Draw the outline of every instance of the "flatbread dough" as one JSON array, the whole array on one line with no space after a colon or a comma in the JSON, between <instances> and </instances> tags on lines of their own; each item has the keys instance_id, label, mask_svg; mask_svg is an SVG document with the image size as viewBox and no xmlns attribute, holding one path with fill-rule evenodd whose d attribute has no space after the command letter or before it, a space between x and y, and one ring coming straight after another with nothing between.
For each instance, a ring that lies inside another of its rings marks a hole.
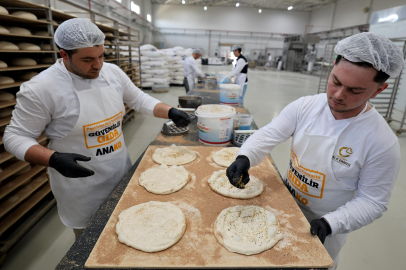
<instances>
[{"instance_id":1,"label":"flatbread dough","mask_svg":"<svg viewBox=\"0 0 406 270\"><path fill-rule=\"evenodd\" d=\"M215 163L221 166L225 167L229 167L235 160L237 156L237 154L240 149L241 148L235 147L227 147L213 153L212 158Z\"/></svg>"},{"instance_id":2,"label":"flatbread dough","mask_svg":"<svg viewBox=\"0 0 406 270\"><path fill-rule=\"evenodd\" d=\"M14 109L11 107L7 107L5 108L1 108L0 111L0 118L3 118L11 116Z\"/></svg>"},{"instance_id":3,"label":"flatbread dough","mask_svg":"<svg viewBox=\"0 0 406 270\"><path fill-rule=\"evenodd\" d=\"M37 65L37 62L34 60L30 58L15 58L17 59L13 59L11 63L12 66L33 66Z\"/></svg>"},{"instance_id":4,"label":"flatbread dough","mask_svg":"<svg viewBox=\"0 0 406 270\"><path fill-rule=\"evenodd\" d=\"M4 84L8 84L13 83L15 82L13 78L5 76L0 76L0 85Z\"/></svg>"},{"instance_id":5,"label":"flatbread dough","mask_svg":"<svg viewBox=\"0 0 406 270\"><path fill-rule=\"evenodd\" d=\"M5 62L0 60L0 68L7 68L8 66L6 62L5 64Z\"/></svg>"},{"instance_id":6,"label":"flatbread dough","mask_svg":"<svg viewBox=\"0 0 406 270\"><path fill-rule=\"evenodd\" d=\"M9 15L9 11L8 13L7 9L3 8L5 7L0 6L0 14Z\"/></svg>"},{"instance_id":7,"label":"flatbread dough","mask_svg":"<svg viewBox=\"0 0 406 270\"><path fill-rule=\"evenodd\" d=\"M24 35L32 35L30 31L27 29L19 27L9 27L8 30L9 30L11 34Z\"/></svg>"},{"instance_id":8,"label":"flatbread dough","mask_svg":"<svg viewBox=\"0 0 406 270\"><path fill-rule=\"evenodd\" d=\"M185 216L180 208L170 203L164 202L150 201L150 202L139 204L131 207L121 212L118 217L119 220L116 225L116 232L118 235L118 240L123 243L136 249L147 252L156 252L167 249L176 243L183 235L186 229L186 223Z\"/></svg>"},{"instance_id":9,"label":"flatbread dough","mask_svg":"<svg viewBox=\"0 0 406 270\"><path fill-rule=\"evenodd\" d=\"M4 41L0 41L0 49L3 50L19 50L19 47L14 44L10 42Z\"/></svg>"},{"instance_id":10,"label":"flatbread dough","mask_svg":"<svg viewBox=\"0 0 406 270\"><path fill-rule=\"evenodd\" d=\"M148 191L155 194L169 194L178 191L186 185L190 179L190 173L182 166L175 166L169 167L165 164L161 164L161 165L151 168L142 173L139 179L139 185L144 187Z\"/></svg>"},{"instance_id":11,"label":"flatbread dough","mask_svg":"<svg viewBox=\"0 0 406 270\"><path fill-rule=\"evenodd\" d=\"M51 45L49 44L41 44L40 46L41 50L52 50Z\"/></svg>"},{"instance_id":12,"label":"flatbread dough","mask_svg":"<svg viewBox=\"0 0 406 270\"><path fill-rule=\"evenodd\" d=\"M14 11L16 12L12 12L10 15L25 19L35 20L39 20L38 19L34 14L28 12L22 11Z\"/></svg>"},{"instance_id":13,"label":"flatbread dough","mask_svg":"<svg viewBox=\"0 0 406 270\"><path fill-rule=\"evenodd\" d=\"M245 255L251 255L260 253L273 247L279 240L283 239L283 235L280 231L279 223L274 214L260 207L252 205L243 206L241 205L237 205L223 210L218 217L214 224L214 233L219 243L231 252L239 253Z\"/></svg>"},{"instance_id":14,"label":"flatbread dough","mask_svg":"<svg viewBox=\"0 0 406 270\"><path fill-rule=\"evenodd\" d=\"M13 94L7 92L1 91L0 92L0 101L5 101L14 100L14 98L15 98Z\"/></svg>"},{"instance_id":15,"label":"flatbread dough","mask_svg":"<svg viewBox=\"0 0 406 270\"><path fill-rule=\"evenodd\" d=\"M36 51L40 51L41 49L40 47L36 45L31 43L27 43L23 42L24 43L18 43L17 45L20 50Z\"/></svg>"},{"instance_id":16,"label":"flatbread dough","mask_svg":"<svg viewBox=\"0 0 406 270\"><path fill-rule=\"evenodd\" d=\"M250 181L246 184L244 189L240 189L232 185L229 181L226 175L226 170L219 170L221 171L214 172L210 178L209 178L208 182L212 190L224 196L234 198L243 199L247 199L252 198L258 196L263 192L264 188L263 183L256 177L250 174Z\"/></svg>"},{"instance_id":17,"label":"flatbread dough","mask_svg":"<svg viewBox=\"0 0 406 270\"><path fill-rule=\"evenodd\" d=\"M34 77L34 76L38 75L38 73L33 71L28 71L30 72L26 72L19 77L21 81L22 80L23 81L27 81Z\"/></svg>"},{"instance_id":18,"label":"flatbread dough","mask_svg":"<svg viewBox=\"0 0 406 270\"><path fill-rule=\"evenodd\" d=\"M195 152L183 146L177 146L174 144L170 145L172 146L161 148L157 148L152 156L153 161L154 161L159 164L174 165L181 165L189 163L196 159L197 155Z\"/></svg>"},{"instance_id":19,"label":"flatbread dough","mask_svg":"<svg viewBox=\"0 0 406 270\"><path fill-rule=\"evenodd\" d=\"M54 62L53 58L51 57L45 57L41 59L41 63L46 64L53 64Z\"/></svg>"},{"instance_id":20,"label":"flatbread dough","mask_svg":"<svg viewBox=\"0 0 406 270\"><path fill-rule=\"evenodd\" d=\"M0 26L0 34L10 34L10 32L7 28Z\"/></svg>"},{"instance_id":21,"label":"flatbread dough","mask_svg":"<svg viewBox=\"0 0 406 270\"><path fill-rule=\"evenodd\" d=\"M34 35L41 36L49 36L49 35L48 31L38 31L34 33L36 34Z\"/></svg>"}]
</instances>

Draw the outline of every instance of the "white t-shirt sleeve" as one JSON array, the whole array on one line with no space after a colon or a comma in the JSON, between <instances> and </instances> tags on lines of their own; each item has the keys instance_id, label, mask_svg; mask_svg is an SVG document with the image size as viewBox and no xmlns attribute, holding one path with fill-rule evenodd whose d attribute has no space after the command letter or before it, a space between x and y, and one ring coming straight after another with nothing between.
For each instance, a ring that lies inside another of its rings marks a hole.
<instances>
[{"instance_id":1,"label":"white t-shirt sleeve","mask_svg":"<svg viewBox=\"0 0 406 270\"><path fill-rule=\"evenodd\" d=\"M6 128L3 139L5 149L19 159L24 160L26 151L32 146L38 144L36 140L45 129L45 128L51 121L51 114L46 105L42 103L30 88L23 84L22 84L19 92L16 93L17 101L10 124Z\"/></svg>"},{"instance_id":2,"label":"white t-shirt sleeve","mask_svg":"<svg viewBox=\"0 0 406 270\"><path fill-rule=\"evenodd\" d=\"M393 146L383 153L368 161L361 170L356 197L334 211L323 216L327 220L331 227L333 236L338 233L347 233L358 229L371 223L382 216L387 209L393 188L398 175L401 162L400 147L397 141Z\"/></svg>"},{"instance_id":3,"label":"white t-shirt sleeve","mask_svg":"<svg viewBox=\"0 0 406 270\"><path fill-rule=\"evenodd\" d=\"M153 111L156 105L162 102L141 91L138 87L137 88L134 84L126 74L122 70L117 67L116 73L120 76L120 79L122 83L123 89L123 102L127 104L131 108L146 115L153 116Z\"/></svg>"},{"instance_id":4,"label":"white t-shirt sleeve","mask_svg":"<svg viewBox=\"0 0 406 270\"><path fill-rule=\"evenodd\" d=\"M242 70L246 64L245 60L241 58L237 61L237 62L235 67L232 72L232 74L236 76L241 73Z\"/></svg>"},{"instance_id":5,"label":"white t-shirt sleeve","mask_svg":"<svg viewBox=\"0 0 406 270\"><path fill-rule=\"evenodd\" d=\"M303 97L291 103L284 108L278 116L274 118L271 122L257 131L252 135L249 138L242 146L238 154L247 156L250 161L251 167L256 166L268 155L275 146L285 141L293 135L295 131L298 119L298 111L303 100Z\"/></svg>"}]
</instances>

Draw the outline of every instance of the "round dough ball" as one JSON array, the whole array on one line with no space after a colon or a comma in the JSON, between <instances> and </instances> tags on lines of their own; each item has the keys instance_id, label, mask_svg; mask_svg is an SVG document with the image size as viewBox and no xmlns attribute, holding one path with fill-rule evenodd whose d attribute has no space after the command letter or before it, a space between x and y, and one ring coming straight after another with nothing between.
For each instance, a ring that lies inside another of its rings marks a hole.
<instances>
[{"instance_id":1,"label":"round dough ball","mask_svg":"<svg viewBox=\"0 0 406 270\"><path fill-rule=\"evenodd\" d=\"M34 35L41 36L49 36L49 35L48 31L38 31L34 33L36 34Z\"/></svg>"},{"instance_id":2,"label":"round dough ball","mask_svg":"<svg viewBox=\"0 0 406 270\"><path fill-rule=\"evenodd\" d=\"M263 192L264 188L263 183L256 177L250 174L250 181L246 184L244 189L240 189L234 186L230 183L226 174L226 170L219 170L221 171L214 172L210 178L209 178L208 182L213 191L227 197L235 198L240 199L249 199L258 196Z\"/></svg>"},{"instance_id":3,"label":"round dough ball","mask_svg":"<svg viewBox=\"0 0 406 270\"><path fill-rule=\"evenodd\" d=\"M5 108L1 108L0 111L0 118L3 118L11 116L14 109L11 107L7 107Z\"/></svg>"},{"instance_id":4,"label":"round dough ball","mask_svg":"<svg viewBox=\"0 0 406 270\"><path fill-rule=\"evenodd\" d=\"M12 66L33 66L37 65L37 62L34 60L30 58L15 58L17 59L13 59L11 63Z\"/></svg>"},{"instance_id":5,"label":"round dough ball","mask_svg":"<svg viewBox=\"0 0 406 270\"><path fill-rule=\"evenodd\" d=\"M227 208L222 211L215 222L214 227L214 232L215 236L221 245L231 252L239 253L245 255L251 255L260 253L273 247L279 240L283 239L283 235L280 231L279 223L275 215L261 207L250 205L244 206L239 205Z\"/></svg>"},{"instance_id":6,"label":"round dough ball","mask_svg":"<svg viewBox=\"0 0 406 270\"><path fill-rule=\"evenodd\" d=\"M174 144L169 147L159 148L157 148L152 156L153 161L154 161L159 164L174 165L181 165L189 163L196 159L197 155L194 151L190 150L186 147L182 146L177 146Z\"/></svg>"},{"instance_id":7,"label":"round dough ball","mask_svg":"<svg viewBox=\"0 0 406 270\"><path fill-rule=\"evenodd\" d=\"M41 63L46 64L53 64L54 62L53 58L51 57L45 57L41 59Z\"/></svg>"},{"instance_id":8,"label":"round dough ball","mask_svg":"<svg viewBox=\"0 0 406 270\"><path fill-rule=\"evenodd\" d=\"M144 187L148 191L155 194L169 194L178 191L186 185L190 179L190 175L188 171L182 166L175 166L169 167L163 163L162 165L151 168L142 173L139 178L139 185Z\"/></svg>"},{"instance_id":9,"label":"round dough ball","mask_svg":"<svg viewBox=\"0 0 406 270\"><path fill-rule=\"evenodd\" d=\"M227 147L213 153L212 158L215 163L219 165L224 167L228 167L236 160L237 154L240 148L236 147Z\"/></svg>"},{"instance_id":10,"label":"round dough ball","mask_svg":"<svg viewBox=\"0 0 406 270\"><path fill-rule=\"evenodd\" d=\"M0 60L0 68L7 68L8 66L6 62L5 64L5 62Z\"/></svg>"},{"instance_id":11,"label":"round dough ball","mask_svg":"<svg viewBox=\"0 0 406 270\"><path fill-rule=\"evenodd\" d=\"M3 8L5 7L0 6L0 14L9 15L9 11L8 13L7 9Z\"/></svg>"},{"instance_id":12,"label":"round dough ball","mask_svg":"<svg viewBox=\"0 0 406 270\"><path fill-rule=\"evenodd\" d=\"M14 100L14 98L15 98L13 94L7 92L1 91L0 92L0 101L5 101Z\"/></svg>"},{"instance_id":13,"label":"round dough ball","mask_svg":"<svg viewBox=\"0 0 406 270\"><path fill-rule=\"evenodd\" d=\"M10 42L4 41L0 41L0 49L3 50L19 50L19 47L16 45Z\"/></svg>"},{"instance_id":14,"label":"round dough ball","mask_svg":"<svg viewBox=\"0 0 406 270\"><path fill-rule=\"evenodd\" d=\"M33 71L28 71L30 72L26 72L19 77L20 80L27 81L34 77L34 76L38 75L38 73Z\"/></svg>"},{"instance_id":15,"label":"round dough ball","mask_svg":"<svg viewBox=\"0 0 406 270\"><path fill-rule=\"evenodd\" d=\"M36 51L40 51L41 49L40 47L34 44L30 43L18 43L17 46L18 46L20 50Z\"/></svg>"},{"instance_id":16,"label":"round dough ball","mask_svg":"<svg viewBox=\"0 0 406 270\"><path fill-rule=\"evenodd\" d=\"M51 45L49 44L41 44L40 46L41 50L52 50Z\"/></svg>"},{"instance_id":17,"label":"round dough ball","mask_svg":"<svg viewBox=\"0 0 406 270\"><path fill-rule=\"evenodd\" d=\"M107 36L114 36L114 34L110 32L104 32L104 35Z\"/></svg>"},{"instance_id":18,"label":"round dough ball","mask_svg":"<svg viewBox=\"0 0 406 270\"><path fill-rule=\"evenodd\" d=\"M28 12L22 11L15 11L17 12L13 12L9 15L12 15L20 18L34 20L38 20L38 18L33 14Z\"/></svg>"},{"instance_id":19,"label":"round dough ball","mask_svg":"<svg viewBox=\"0 0 406 270\"><path fill-rule=\"evenodd\" d=\"M139 204L131 207L121 212L118 217L118 221L116 225L116 231L119 241L133 248L146 252L156 252L164 250L175 244L183 235L186 229L186 221L185 216L180 208L170 203L164 202L150 201L150 202Z\"/></svg>"},{"instance_id":20,"label":"round dough ball","mask_svg":"<svg viewBox=\"0 0 406 270\"><path fill-rule=\"evenodd\" d=\"M31 165L29 165L24 168L15 173L14 175L17 176L21 175L31 170Z\"/></svg>"},{"instance_id":21,"label":"round dough ball","mask_svg":"<svg viewBox=\"0 0 406 270\"><path fill-rule=\"evenodd\" d=\"M0 76L0 85L4 84L8 84L13 83L15 82L13 78L5 76Z\"/></svg>"},{"instance_id":22,"label":"round dough ball","mask_svg":"<svg viewBox=\"0 0 406 270\"><path fill-rule=\"evenodd\" d=\"M24 28L18 27L9 27L8 30L9 30L11 34L22 35L32 35L30 31Z\"/></svg>"},{"instance_id":23,"label":"round dough ball","mask_svg":"<svg viewBox=\"0 0 406 270\"><path fill-rule=\"evenodd\" d=\"M111 45L112 44L109 40L105 40L104 44Z\"/></svg>"},{"instance_id":24,"label":"round dough ball","mask_svg":"<svg viewBox=\"0 0 406 270\"><path fill-rule=\"evenodd\" d=\"M7 28L0 26L0 34L10 34L10 32Z\"/></svg>"}]
</instances>

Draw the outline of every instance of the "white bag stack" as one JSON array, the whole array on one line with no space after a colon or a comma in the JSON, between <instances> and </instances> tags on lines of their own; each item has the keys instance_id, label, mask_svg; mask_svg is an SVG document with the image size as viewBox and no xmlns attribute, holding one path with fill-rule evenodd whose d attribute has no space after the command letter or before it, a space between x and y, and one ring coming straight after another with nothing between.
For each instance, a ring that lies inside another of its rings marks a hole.
<instances>
[{"instance_id":1,"label":"white bag stack","mask_svg":"<svg viewBox=\"0 0 406 270\"><path fill-rule=\"evenodd\" d=\"M168 63L169 75L171 84L182 85L183 85L184 73L184 61L185 51L186 51L183 47L177 46L176 47L163 50L164 55Z\"/></svg>"},{"instance_id":2,"label":"white bag stack","mask_svg":"<svg viewBox=\"0 0 406 270\"><path fill-rule=\"evenodd\" d=\"M166 60L164 52L156 49L153 45L148 44L140 47L141 53L141 83L143 87L150 87L153 85L169 85L170 81L169 74L168 63Z\"/></svg>"}]
</instances>

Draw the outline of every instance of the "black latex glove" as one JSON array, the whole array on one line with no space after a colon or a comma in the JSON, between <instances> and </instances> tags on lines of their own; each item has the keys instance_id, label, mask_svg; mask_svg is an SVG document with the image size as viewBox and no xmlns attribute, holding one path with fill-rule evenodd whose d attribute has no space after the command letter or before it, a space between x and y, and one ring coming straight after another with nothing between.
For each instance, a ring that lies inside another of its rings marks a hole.
<instances>
[{"instance_id":1,"label":"black latex glove","mask_svg":"<svg viewBox=\"0 0 406 270\"><path fill-rule=\"evenodd\" d=\"M188 126L191 122L191 120L188 114L183 111L179 110L175 108L171 108L168 113L168 118L172 120L178 128L179 127L184 127Z\"/></svg>"},{"instance_id":2,"label":"black latex glove","mask_svg":"<svg viewBox=\"0 0 406 270\"><path fill-rule=\"evenodd\" d=\"M236 158L236 160L226 169L226 174L231 184L236 187L242 189L244 189L246 184L250 181L248 171L250 167L250 162L248 158L245 156L241 155Z\"/></svg>"},{"instance_id":3,"label":"black latex glove","mask_svg":"<svg viewBox=\"0 0 406 270\"><path fill-rule=\"evenodd\" d=\"M49 167L51 167L58 171L62 175L69 178L77 178L86 177L94 175L94 171L88 169L84 167L77 163L77 161L90 161L92 158L81 155L70 153L62 153L56 152L51 155L49 162Z\"/></svg>"},{"instance_id":4,"label":"black latex glove","mask_svg":"<svg viewBox=\"0 0 406 270\"><path fill-rule=\"evenodd\" d=\"M320 241L324 244L324 243L326 236L331 234L331 228L327 221L323 218L319 219L316 219L311 221L310 225L311 225L310 231L312 235L317 235Z\"/></svg>"}]
</instances>

